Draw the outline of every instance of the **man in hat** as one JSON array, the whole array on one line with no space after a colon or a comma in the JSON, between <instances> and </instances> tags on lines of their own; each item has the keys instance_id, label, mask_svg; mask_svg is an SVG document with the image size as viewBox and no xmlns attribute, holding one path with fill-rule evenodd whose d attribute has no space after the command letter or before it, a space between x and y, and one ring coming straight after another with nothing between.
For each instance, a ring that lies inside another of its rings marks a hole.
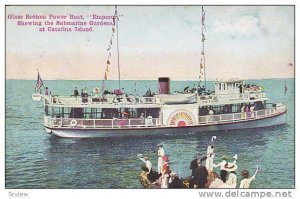
<instances>
[{"instance_id":1,"label":"man in hat","mask_svg":"<svg viewBox=\"0 0 300 199\"><path fill-rule=\"evenodd\" d=\"M195 174L195 170L196 170L198 166L198 161L200 160L200 156L198 153L191 162L190 164L190 168L192 171L191 178L193 179Z\"/></svg>"},{"instance_id":2,"label":"man in hat","mask_svg":"<svg viewBox=\"0 0 300 199\"><path fill-rule=\"evenodd\" d=\"M213 160L215 156L214 151L214 145L212 144L208 146L207 151L206 167L208 171L212 172L213 170Z\"/></svg>"},{"instance_id":3,"label":"man in hat","mask_svg":"<svg viewBox=\"0 0 300 199\"><path fill-rule=\"evenodd\" d=\"M237 177L235 171L237 170L237 166L235 162L233 163L229 163L226 165L225 166L225 170L229 173L228 178L226 182L226 185L227 183L230 187L235 188L236 188L237 184Z\"/></svg>"},{"instance_id":4,"label":"man in hat","mask_svg":"<svg viewBox=\"0 0 300 199\"><path fill-rule=\"evenodd\" d=\"M228 174L228 170L229 170L235 167L236 165L237 155L236 155L232 158L236 159L231 163L228 163L226 160L228 159L227 156L223 155L222 158L222 162L218 163L217 165L213 164L214 167L220 167L220 174L221 180L225 183L226 183Z\"/></svg>"},{"instance_id":5,"label":"man in hat","mask_svg":"<svg viewBox=\"0 0 300 199\"><path fill-rule=\"evenodd\" d=\"M77 87L75 87L74 92L74 97L77 97L79 94Z\"/></svg>"},{"instance_id":6,"label":"man in hat","mask_svg":"<svg viewBox=\"0 0 300 199\"><path fill-rule=\"evenodd\" d=\"M205 184L209 181L207 180L208 174L208 172L206 168L203 164L203 161L205 161L207 157L205 156L199 159L197 163L198 163L198 166L195 171L194 178L193 183L194 181L194 188L205 188Z\"/></svg>"},{"instance_id":7,"label":"man in hat","mask_svg":"<svg viewBox=\"0 0 300 199\"><path fill-rule=\"evenodd\" d=\"M222 156L222 162L218 163L217 165L213 164L213 167L220 167L220 175L221 179L225 184L226 180L228 174L226 170L225 169L225 165L228 164L226 160L228 159L227 156L223 155Z\"/></svg>"},{"instance_id":8,"label":"man in hat","mask_svg":"<svg viewBox=\"0 0 300 199\"><path fill-rule=\"evenodd\" d=\"M164 144L160 143L157 145L158 149L158 153L157 151L158 157L158 168L157 170L160 175L162 172L163 161L162 157L165 156L165 152L163 146L163 145Z\"/></svg>"},{"instance_id":9,"label":"man in hat","mask_svg":"<svg viewBox=\"0 0 300 199\"><path fill-rule=\"evenodd\" d=\"M250 188L251 183L255 178L259 170L259 169L258 165L255 173L252 177L249 178L249 171L247 170L243 170L241 173L241 174L244 179L242 180L241 180L239 189L240 188Z\"/></svg>"}]
</instances>

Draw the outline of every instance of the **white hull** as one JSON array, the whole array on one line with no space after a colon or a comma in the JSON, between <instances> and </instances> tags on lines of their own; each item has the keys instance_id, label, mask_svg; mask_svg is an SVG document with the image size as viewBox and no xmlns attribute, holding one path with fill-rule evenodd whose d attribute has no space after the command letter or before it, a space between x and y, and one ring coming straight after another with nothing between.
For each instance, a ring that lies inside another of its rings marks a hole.
<instances>
[{"instance_id":1,"label":"white hull","mask_svg":"<svg viewBox=\"0 0 300 199\"><path fill-rule=\"evenodd\" d=\"M241 129L247 129L267 127L282 125L286 123L286 112L266 118L253 120L248 120L236 122L226 123L212 124L191 126L181 127L152 127L130 128L119 128L111 129L107 128L97 129L85 129L67 128L57 127L53 128L45 126L47 132L53 135L61 137L121 137L128 136L151 135L176 134L186 134L194 132L213 131L219 131Z\"/></svg>"}]
</instances>

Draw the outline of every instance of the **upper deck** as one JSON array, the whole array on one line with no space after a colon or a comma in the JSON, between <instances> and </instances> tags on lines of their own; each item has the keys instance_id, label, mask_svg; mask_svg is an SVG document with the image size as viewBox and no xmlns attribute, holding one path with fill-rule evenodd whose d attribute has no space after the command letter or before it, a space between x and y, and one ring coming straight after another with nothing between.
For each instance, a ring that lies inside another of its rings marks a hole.
<instances>
[{"instance_id":1,"label":"upper deck","mask_svg":"<svg viewBox=\"0 0 300 199\"><path fill-rule=\"evenodd\" d=\"M209 95L198 96L198 100L197 100L199 104L207 106L208 105L216 105L242 103L254 102L259 101L263 101L268 100L266 93L262 92L255 92L251 93L243 93L229 94Z\"/></svg>"},{"instance_id":2,"label":"upper deck","mask_svg":"<svg viewBox=\"0 0 300 199\"><path fill-rule=\"evenodd\" d=\"M158 97L119 97L115 96L97 97L83 97L77 96L79 97L57 96L50 96L44 99L46 100L44 101L45 105L55 106L66 107L112 107L110 106L116 107L137 106L137 107L152 106L158 106L161 104Z\"/></svg>"},{"instance_id":3,"label":"upper deck","mask_svg":"<svg viewBox=\"0 0 300 199\"><path fill-rule=\"evenodd\" d=\"M45 105L51 106L66 107L160 107L167 104L163 98L162 100L159 96L149 97L118 97L114 96L102 97L88 97L84 98L80 97L56 96L49 97L45 97ZM195 95L195 100L189 100L189 103L198 103L199 106L217 105L228 104L246 103L250 102L263 101L268 100L266 93L262 92L252 92L250 93L245 93L225 94L203 95L199 96ZM190 99L192 95L185 96ZM182 95L179 99L182 100ZM173 103L176 104L181 104L179 103ZM171 96L174 98L174 95Z\"/></svg>"}]
</instances>

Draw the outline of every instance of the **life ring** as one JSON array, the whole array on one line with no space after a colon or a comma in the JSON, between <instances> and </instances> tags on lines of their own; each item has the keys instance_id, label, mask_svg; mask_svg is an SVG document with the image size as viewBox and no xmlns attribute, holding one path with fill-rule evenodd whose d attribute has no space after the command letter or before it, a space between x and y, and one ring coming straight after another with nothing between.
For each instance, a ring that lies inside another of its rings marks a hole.
<instances>
[{"instance_id":1,"label":"life ring","mask_svg":"<svg viewBox=\"0 0 300 199\"><path fill-rule=\"evenodd\" d=\"M97 87L96 86L93 90L94 93L99 93L100 91L101 90Z\"/></svg>"},{"instance_id":2,"label":"life ring","mask_svg":"<svg viewBox=\"0 0 300 199\"><path fill-rule=\"evenodd\" d=\"M77 121L74 119L73 118L70 122L70 124L73 128L74 127L77 125Z\"/></svg>"}]
</instances>

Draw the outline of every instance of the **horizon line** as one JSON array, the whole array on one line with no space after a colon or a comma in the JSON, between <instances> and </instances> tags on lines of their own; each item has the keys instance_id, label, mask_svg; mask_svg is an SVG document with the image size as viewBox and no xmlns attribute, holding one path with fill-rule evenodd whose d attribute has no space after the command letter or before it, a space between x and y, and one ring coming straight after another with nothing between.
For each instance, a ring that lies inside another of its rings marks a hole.
<instances>
[{"instance_id":1,"label":"horizon line","mask_svg":"<svg viewBox=\"0 0 300 199\"><path fill-rule=\"evenodd\" d=\"M68 81L105 81L102 79L63 79L57 78L59 79L43 79L43 81L55 81L59 80ZM267 78L257 79L252 78L246 79L238 79L241 80L245 80L243 81L250 80L259 80L276 79L295 79L295 77L275 77L271 78ZM158 80L158 78L156 79L124 79L120 81L156 81ZM173 80L170 78L171 81L200 81L196 79L173 79ZM205 80L208 81L218 81L223 80L221 81L231 80L229 79L225 79L225 80L221 78L215 78L217 79L212 80L214 79ZM32 80L37 80L35 79L21 79L15 78L17 79L11 78L6 79L4 80ZM119 81L118 79L110 79L108 80L104 80L107 81ZM204 82L203 80L202 82Z\"/></svg>"}]
</instances>

